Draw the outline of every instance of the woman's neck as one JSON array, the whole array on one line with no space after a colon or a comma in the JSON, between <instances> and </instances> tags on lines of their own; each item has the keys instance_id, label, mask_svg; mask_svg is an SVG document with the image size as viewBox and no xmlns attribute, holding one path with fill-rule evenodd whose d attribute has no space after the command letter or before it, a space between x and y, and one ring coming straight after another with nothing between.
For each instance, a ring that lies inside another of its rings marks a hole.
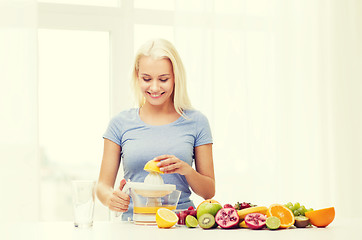
<instances>
[{"instance_id":1,"label":"woman's neck","mask_svg":"<svg viewBox=\"0 0 362 240\"><path fill-rule=\"evenodd\" d=\"M150 103L146 102L141 108L143 112L147 114L148 115L166 115L175 113L176 111L172 102L168 104L158 105L151 105Z\"/></svg>"},{"instance_id":2,"label":"woman's neck","mask_svg":"<svg viewBox=\"0 0 362 240\"><path fill-rule=\"evenodd\" d=\"M168 124L177 120L180 116L176 111L173 104L164 105L160 106L155 106L150 104L146 102L140 109L139 112L141 120L151 125L161 125Z\"/></svg>"}]
</instances>

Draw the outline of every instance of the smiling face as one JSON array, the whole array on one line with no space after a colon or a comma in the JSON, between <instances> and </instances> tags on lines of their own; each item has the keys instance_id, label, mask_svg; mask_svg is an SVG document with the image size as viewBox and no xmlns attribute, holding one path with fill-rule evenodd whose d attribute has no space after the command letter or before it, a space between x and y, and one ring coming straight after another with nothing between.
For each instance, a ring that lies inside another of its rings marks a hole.
<instances>
[{"instance_id":1,"label":"smiling face","mask_svg":"<svg viewBox=\"0 0 362 240\"><path fill-rule=\"evenodd\" d=\"M139 59L138 81L140 89L142 93L146 100L146 104L150 104L154 106L160 106L169 104L173 104L172 100L174 88L174 77L172 64L169 59L155 59L148 56L144 56Z\"/></svg>"}]
</instances>

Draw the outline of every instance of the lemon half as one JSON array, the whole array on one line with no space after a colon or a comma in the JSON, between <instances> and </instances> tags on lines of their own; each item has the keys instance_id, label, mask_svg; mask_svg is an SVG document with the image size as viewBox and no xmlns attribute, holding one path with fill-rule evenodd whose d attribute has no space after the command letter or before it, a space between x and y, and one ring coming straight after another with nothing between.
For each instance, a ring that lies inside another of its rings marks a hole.
<instances>
[{"instance_id":1,"label":"lemon half","mask_svg":"<svg viewBox=\"0 0 362 240\"><path fill-rule=\"evenodd\" d=\"M165 172L160 171L160 169L157 165L158 161L152 160L151 160L147 162L144 167L144 170L150 172L155 172L163 174Z\"/></svg>"},{"instance_id":2,"label":"lemon half","mask_svg":"<svg viewBox=\"0 0 362 240\"><path fill-rule=\"evenodd\" d=\"M172 211L166 208L159 208L156 213L156 222L158 227L161 228L170 228L174 226L178 221L179 219L175 212Z\"/></svg>"}]
</instances>

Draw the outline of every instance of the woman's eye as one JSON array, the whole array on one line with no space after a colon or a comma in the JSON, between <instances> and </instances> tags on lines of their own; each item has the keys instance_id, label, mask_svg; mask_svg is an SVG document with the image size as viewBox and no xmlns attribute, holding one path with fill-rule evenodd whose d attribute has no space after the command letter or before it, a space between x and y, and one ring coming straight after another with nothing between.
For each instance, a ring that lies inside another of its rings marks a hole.
<instances>
[{"instance_id":1,"label":"woman's eye","mask_svg":"<svg viewBox=\"0 0 362 240\"><path fill-rule=\"evenodd\" d=\"M147 78L143 78L144 81L150 81L152 79Z\"/></svg>"},{"instance_id":2,"label":"woman's eye","mask_svg":"<svg viewBox=\"0 0 362 240\"><path fill-rule=\"evenodd\" d=\"M167 78L165 79L160 79L160 81L165 82L169 79Z\"/></svg>"}]
</instances>

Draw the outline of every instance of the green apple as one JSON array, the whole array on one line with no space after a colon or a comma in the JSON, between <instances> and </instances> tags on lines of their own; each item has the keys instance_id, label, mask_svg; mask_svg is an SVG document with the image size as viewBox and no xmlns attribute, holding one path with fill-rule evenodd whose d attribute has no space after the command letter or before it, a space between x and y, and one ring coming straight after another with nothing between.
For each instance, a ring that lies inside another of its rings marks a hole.
<instances>
[{"instance_id":1,"label":"green apple","mask_svg":"<svg viewBox=\"0 0 362 240\"><path fill-rule=\"evenodd\" d=\"M217 203L203 202L205 203L200 204L200 205L197 210L197 218L199 219L202 214L208 213L214 216L215 218L215 216L220 209L222 208L221 204Z\"/></svg>"}]
</instances>

